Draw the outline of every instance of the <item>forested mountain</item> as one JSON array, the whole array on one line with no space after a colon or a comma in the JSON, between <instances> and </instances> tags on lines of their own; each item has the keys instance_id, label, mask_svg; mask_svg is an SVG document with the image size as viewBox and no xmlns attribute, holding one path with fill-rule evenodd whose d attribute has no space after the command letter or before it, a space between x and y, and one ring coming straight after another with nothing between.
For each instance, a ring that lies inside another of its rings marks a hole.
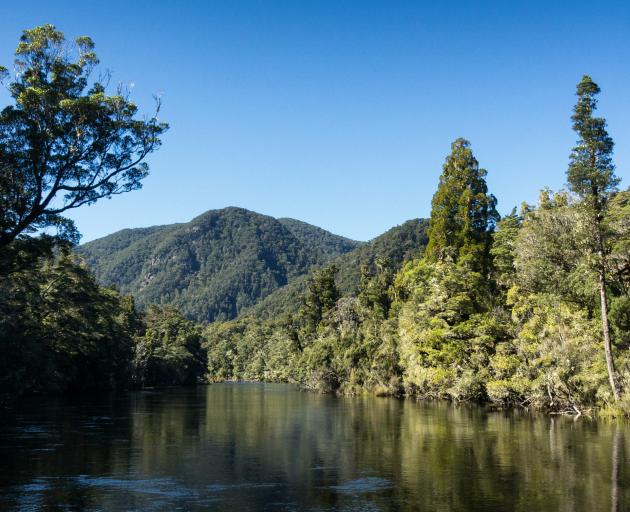
<instances>
[{"instance_id":1,"label":"forested mountain","mask_svg":"<svg viewBox=\"0 0 630 512\"><path fill-rule=\"evenodd\" d=\"M319 227L291 218L281 218L277 220L284 225L303 245L308 250L317 253L323 253L325 256L333 258L337 256L351 251L361 244L361 243L331 233Z\"/></svg>"},{"instance_id":2,"label":"forested mountain","mask_svg":"<svg viewBox=\"0 0 630 512\"><path fill-rule=\"evenodd\" d=\"M168 304L176 306L187 316L198 321L209 321L234 318L243 310L298 277L307 274L310 269L358 247L359 243L293 219L277 219L239 208L232 207L209 211L187 223L136 229L127 229L80 246L77 250L93 271L100 284L117 286L122 293L133 293L139 305Z\"/></svg>"},{"instance_id":3,"label":"forested mountain","mask_svg":"<svg viewBox=\"0 0 630 512\"><path fill-rule=\"evenodd\" d=\"M413 219L392 228L380 236L348 253L340 255L332 261L338 270L336 281L341 292L345 294L356 294L359 289L361 277L361 268L365 265L373 265L376 259L380 258L388 262L394 272L399 270L404 262L420 256L428 241L427 233L428 219ZM285 313L295 313L300 306L300 298L306 289L309 276L302 276L274 292L245 312L249 315L261 318L270 318Z\"/></svg>"}]
</instances>

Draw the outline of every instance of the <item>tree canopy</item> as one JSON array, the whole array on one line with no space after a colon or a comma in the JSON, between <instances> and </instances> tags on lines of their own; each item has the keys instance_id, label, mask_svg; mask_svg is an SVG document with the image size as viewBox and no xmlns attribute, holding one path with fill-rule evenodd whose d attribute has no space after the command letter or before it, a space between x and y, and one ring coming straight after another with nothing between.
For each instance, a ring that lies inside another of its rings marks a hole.
<instances>
[{"instance_id":1,"label":"tree canopy","mask_svg":"<svg viewBox=\"0 0 630 512\"><path fill-rule=\"evenodd\" d=\"M16 75L11 78L6 68L0 70L3 79L9 80L8 88L14 103L0 111L0 248L25 234L51 228L56 230L59 238L77 242L79 236L71 220L63 216L64 212L111 196L140 188L142 179L149 173L145 157L160 146L160 137L168 127L158 119L159 99L154 117L138 119L138 108L120 86L114 95L106 94L108 76L93 80L91 75L98 63L93 41L87 36L79 37L70 45L63 34L50 24L23 31L15 53Z\"/></svg>"},{"instance_id":2,"label":"tree canopy","mask_svg":"<svg viewBox=\"0 0 630 512\"><path fill-rule=\"evenodd\" d=\"M435 261L447 254L456 259L469 254L483 259L489 249L490 235L499 217L496 208L496 198L488 192L485 176L487 172L480 167L472 152L469 141L459 138L452 143L451 152L446 159L436 192L433 197L429 233L429 242L426 249L426 257Z\"/></svg>"}]
</instances>

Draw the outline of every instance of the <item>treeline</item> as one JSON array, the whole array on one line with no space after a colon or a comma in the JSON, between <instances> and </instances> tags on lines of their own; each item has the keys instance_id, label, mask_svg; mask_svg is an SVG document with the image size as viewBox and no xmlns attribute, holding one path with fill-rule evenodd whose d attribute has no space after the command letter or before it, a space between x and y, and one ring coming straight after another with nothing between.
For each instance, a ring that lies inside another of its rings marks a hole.
<instances>
[{"instance_id":1,"label":"treeline","mask_svg":"<svg viewBox=\"0 0 630 512\"><path fill-rule=\"evenodd\" d=\"M160 136L168 127L158 120L159 102L154 116L139 120L136 106L121 89L108 96L105 85L90 76L98 61L90 37L78 37L72 45L51 24L24 31L16 50L13 77L0 65L0 81L6 84L13 102L0 112L0 405L29 394L73 392L155 385L196 383L205 372L206 364L199 328L170 308L151 308L139 315L132 298L100 286L70 250L80 237L73 223L63 213L106 197L140 188L148 169L145 158L160 146Z\"/></svg>"},{"instance_id":2,"label":"treeline","mask_svg":"<svg viewBox=\"0 0 630 512\"><path fill-rule=\"evenodd\" d=\"M586 75L577 87L578 100L572 118L578 141L571 154L567 176L568 190L555 193L543 189L538 205L525 205L500 220L495 197L487 191L486 171L480 168L466 140L454 141L432 202L428 245L422 257L408 262L396 273L386 259L376 257L361 268L361 285L358 294L342 296L335 280L336 269L333 265L312 274L299 313L271 321L248 318L210 325L205 331L209 376L211 380L236 379L292 381L313 389L343 393L365 392L487 402L500 406L519 406L575 413L603 406L610 414L630 413L630 395L627 390L630 370L630 191L619 190L611 157L613 146L604 119L593 116L599 87Z\"/></svg>"},{"instance_id":3,"label":"treeline","mask_svg":"<svg viewBox=\"0 0 630 512\"><path fill-rule=\"evenodd\" d=\"M46 237L13 242L2 254L2 276L0 280L0 350L3 355L0 359L0 404L12 401L24 395L110 390L163 385L195 384L201 382L206 372L206 357L202 346L201 329L172 308L155 306L142 313L137 311L132 297L120 295L117 291L98 286L91 274L66 245L53 244L53 239Z\"/></svg>"}]
</instances>

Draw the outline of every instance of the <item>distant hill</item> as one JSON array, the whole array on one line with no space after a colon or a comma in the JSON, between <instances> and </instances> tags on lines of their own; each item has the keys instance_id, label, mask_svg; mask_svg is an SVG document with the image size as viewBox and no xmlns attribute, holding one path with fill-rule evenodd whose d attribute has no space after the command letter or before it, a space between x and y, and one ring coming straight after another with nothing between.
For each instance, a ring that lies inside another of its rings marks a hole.
<instances>
[{"instance_id":1,"label":"distant hill","mask_svg":"<svg viewBox=\"0 0 630 512\"><path fill-rule=\"evenodd\" d=\"M327 258L333 258L341 254L348 253L363 244L334 234L323 229L299 220L288 218L281 218L277 220L284 225L304 246L308 250L321 253Z\"/></svg>"},{"instance_id":2,"label":"distant hill","mask_svg":"<svg viewBox=\"0 0 630 512\"><path fill-rule=\"evenodd\" d=\"M413 219L391 229L369 242L360 246L351 252L346 253L331 260L339 269L337 280L338 285L342 292L354 294L358 291L360 280L360 268L363 263L370 263L377 257L383 257L389 259L395 270L401 268L404 262L420 255L428 242L427 230L429 221L425 219ZM305 289L308 276L302 276L274 292L249 309L245 310L244 315L251 315L266 318L271 318L288 312L293 313L299 308L301 295Z\"/></svg>"},{"instance_id":3,"label":"distant hill","mask_svg":"<svg viewBox=\"0 0 630 512\"><path fill-rule=\"evenodd\" d=\"M313 268L360 247L361 243L330 233L322 229L294 219L278 219L239 208L232 207L209 211L187 223L135 229L126 229L79 246L76 250L85 260L101 284L117 286L123 293L132 293L140 306L154 303L175 305L193 320L209 322L218 319L231 319L285 285L306 274Z\"/></svg>"}]
</instances>

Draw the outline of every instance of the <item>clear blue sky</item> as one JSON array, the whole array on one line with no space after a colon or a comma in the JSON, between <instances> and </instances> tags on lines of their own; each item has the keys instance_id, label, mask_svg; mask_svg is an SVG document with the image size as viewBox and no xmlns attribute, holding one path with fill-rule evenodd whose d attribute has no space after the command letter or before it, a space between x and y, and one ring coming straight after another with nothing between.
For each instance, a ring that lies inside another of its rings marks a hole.
<instances>
[{"instance_id":1,"label":"clear blue sky","mask_svg":"<svg viewBox=\"0 0 630 512\"><path fill-rule=\"evenodd\" d=\"M112 71L114 80L134 84L133 99L149 109L153 92L164 92L162 117L172 125L161 150L150 157L151 173L141 190L72 213L86 241L123 228L186 221L206 210L234 205L276 216L294 217L356 239L368 240L404 220L430 214L430 201L452 139L468 137L480 164L488 170L488 182L503 214L523 201L535 202L540 187L562 188L570 149L575 139L569 123L576 82L588 72L601 87L600 113L609 120L609 130L616 143L615 163L626 187L630 179L630 2L494 2L296 1L103 1L57 2L33 0L13 3L0 16L0 64L10 64L21 29L52 22L68 36L91 35L103 65ZM1 92L0 104L6 104L6 92Z\"/></svg>"}]
</instances>

